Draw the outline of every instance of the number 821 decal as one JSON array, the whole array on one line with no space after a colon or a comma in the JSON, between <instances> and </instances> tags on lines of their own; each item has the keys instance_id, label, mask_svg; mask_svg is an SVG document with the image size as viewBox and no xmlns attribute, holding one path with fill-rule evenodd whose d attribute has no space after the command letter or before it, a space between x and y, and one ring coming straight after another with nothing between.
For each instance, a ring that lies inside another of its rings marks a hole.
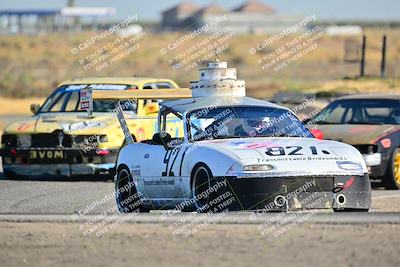
<instances>
[{"instance_id":1,"label":"number 821 decal","mask_svg":"<svg viewBox=\"0 0 400 267\"><path fill-rule=\"evenodd\" d=\"M282 156L289 155L298 156L305 155L302 153L306 150L309 150L312 154L313 155L317 155L321 153L326 155L330 154L330 152L326 150L319 150L314 146L307 147L297 146L288 146L284 147L271 147L266 149L265 153L270 156Z\"/></svg>"}]
</instances>

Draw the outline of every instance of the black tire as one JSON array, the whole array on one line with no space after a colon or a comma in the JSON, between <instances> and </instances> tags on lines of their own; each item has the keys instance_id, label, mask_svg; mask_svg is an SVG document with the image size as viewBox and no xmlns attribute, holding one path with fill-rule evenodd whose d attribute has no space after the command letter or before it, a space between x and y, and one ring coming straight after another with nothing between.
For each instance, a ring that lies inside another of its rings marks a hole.
<instances>
[{"instance_id":1,"label":"black tire","mask_svg":"<svg viewBox=\"0 0 400 267\"><path fill-rule=\"evenodd\" d=\"M196 210L201 213L208 212L210 209L209 201L210 201L212 197L211 194L204 194L208 197L203 197L203 193L207 191L210 187L210 184L213 176L210 169L204 164L199 164L195 166L192 172L192 184L191 182L192 190L192 196L194 197L198 196L198 200L196 202Z\"/></svg>"},{"instance_id":2,"label":"black tire","mask_svg":"<svg viewBox=\"0 0 400 267\"><path fill-rule=\"evenodd\" d=\"M333 211L336 212L367 212L370 210L368 209L358 209L350 208L338 209L334 208Z\"/></svg>"},{"instance_id":3,"label":"black tire","mask_svg":"<svg viewBox=\"0 0 400 267\"><path fill-rule=\"evenodd\" d=\"M134 184L129 170L127 166L123 165L124 166L119 166L115 182L116 196L116 200L118 209L121 213L144 212L149 212L149 209L143 208L141 196L138 193Z\"/></svg>"},{"instance_id":4,"label":"black tire","mask_svg":"<svg viewBox=\"0 0 400 267\"><path fill-rule=\"evenodd\" d=\"M398 148L393 151L393 152L390 158L388 167L384 178L383 179L383 183L385 188L389 190L398 190L400 187L400 149Z\"/></svg>"}]
</instances>

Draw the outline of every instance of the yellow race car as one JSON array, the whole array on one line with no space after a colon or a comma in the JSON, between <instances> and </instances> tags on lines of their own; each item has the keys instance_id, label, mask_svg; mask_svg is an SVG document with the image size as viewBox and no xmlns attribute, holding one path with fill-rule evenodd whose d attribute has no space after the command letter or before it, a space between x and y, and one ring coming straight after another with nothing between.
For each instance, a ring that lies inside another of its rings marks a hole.
<instances>
[{"instance_id":1,"label":"yellow race car","mask_svg":"<svg viewBox=\"0 0 400 267\"><path fill-rule=\"evenodd\" d=\"M116 77L114 78L90 78L70 80L63 83L50 95L42 105L31 104L31 109L34 114L31 118L11 124L4 131L2 136L0 153L2 160L4 173L7 178L41 178L46 179L55 177L66 178L112 178L114 173L116 157L119 150L127 139L121 130L117 115L113 101L101 100L95 100L91 102L90 112L86 111L82 92L88 89L92 90L121 90L121 94L126 90L141 90L145 91L166 90L180 87L173 81L168 79L146 78ZM158 99L137 99L120 102L119 106L127 119L127 126L131 134L130 140L138 141L151 138L157 127ZM179 136L179 120L176 118L176 126L171 127L167 131L175 136Z\"/></svg>"}]
</instances>

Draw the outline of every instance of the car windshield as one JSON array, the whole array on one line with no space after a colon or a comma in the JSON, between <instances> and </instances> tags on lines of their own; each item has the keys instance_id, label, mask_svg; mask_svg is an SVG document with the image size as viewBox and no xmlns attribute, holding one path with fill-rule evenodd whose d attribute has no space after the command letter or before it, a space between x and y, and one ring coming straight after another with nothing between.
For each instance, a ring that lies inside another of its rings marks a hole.
<instances>
[{"instance_id":1,"label":"car windshield","mask_svg":"<svg viewBox=\"0 0 400 267\"><path fill-rule=\"evenodd\" d=\"M282 109L262 107L219 107L212 109L204 109L193 111L188 114L188 118L190 133L190 137L192 141L200 141L206 139L241 138L254 137L313 137L309 130L289 111Z\"/></svg>"},{"instance_id":2,"label":"car windshield","mask_svg":"<svg viewBox=\"0 0 400 267\"><path fill-rule=\"evenodd\" d=\"M352 100L338 100L331 103L316 116L312 120L313 123L318 124L392 124L400 125L400 100L368 99L354 99Z\"/></svg>"},{"instance_id":3,"label":"car windshield","mask_svg":"<svg viewBox=\"0 0 400 267\"><path fill-rule=\"evenodd\" d=\"M110 89L117 90L123 90L129 87L126 85L99 85L101 84L91 85L86 84L84 85L70 85L62 86L57 89L47 98L45 102L40 109L38 113L63 112L83 112L86 110L82 110L80 106L80 90L86 87L90 86L95 89L104 90ZM93 112L111 112L114 108L114 101L94 100L93 103ZM126 111L130 111L137 112L137 106L136 101L130 100L128 101L121 101L121 107ZM133 88L130 85L129 88Z\"/></svg>"}]
</instances>

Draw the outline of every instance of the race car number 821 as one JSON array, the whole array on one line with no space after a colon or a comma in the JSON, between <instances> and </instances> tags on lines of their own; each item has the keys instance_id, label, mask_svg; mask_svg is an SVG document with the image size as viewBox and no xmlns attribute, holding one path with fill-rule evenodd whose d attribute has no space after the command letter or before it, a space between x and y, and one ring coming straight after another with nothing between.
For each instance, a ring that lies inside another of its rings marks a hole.
<instances>
[{"instance_id":1,"label":"race car number 821","mask_svg":"<svg viewBox=\"0 0 400 267\"><path fill-rule=\"evenodd\" d=\"M300 146L288 146L284 147L271 147L266 149L265 153L270 156L279 156L292 155L297 156L304 155L302 152L304 148ZM314 155L318 155L319 152L315 146L310 146L309 148L313 156ZM330 152L326 150L321 150L320 152L324 154L330 154Z\"/></svg>"}]
</instances>

